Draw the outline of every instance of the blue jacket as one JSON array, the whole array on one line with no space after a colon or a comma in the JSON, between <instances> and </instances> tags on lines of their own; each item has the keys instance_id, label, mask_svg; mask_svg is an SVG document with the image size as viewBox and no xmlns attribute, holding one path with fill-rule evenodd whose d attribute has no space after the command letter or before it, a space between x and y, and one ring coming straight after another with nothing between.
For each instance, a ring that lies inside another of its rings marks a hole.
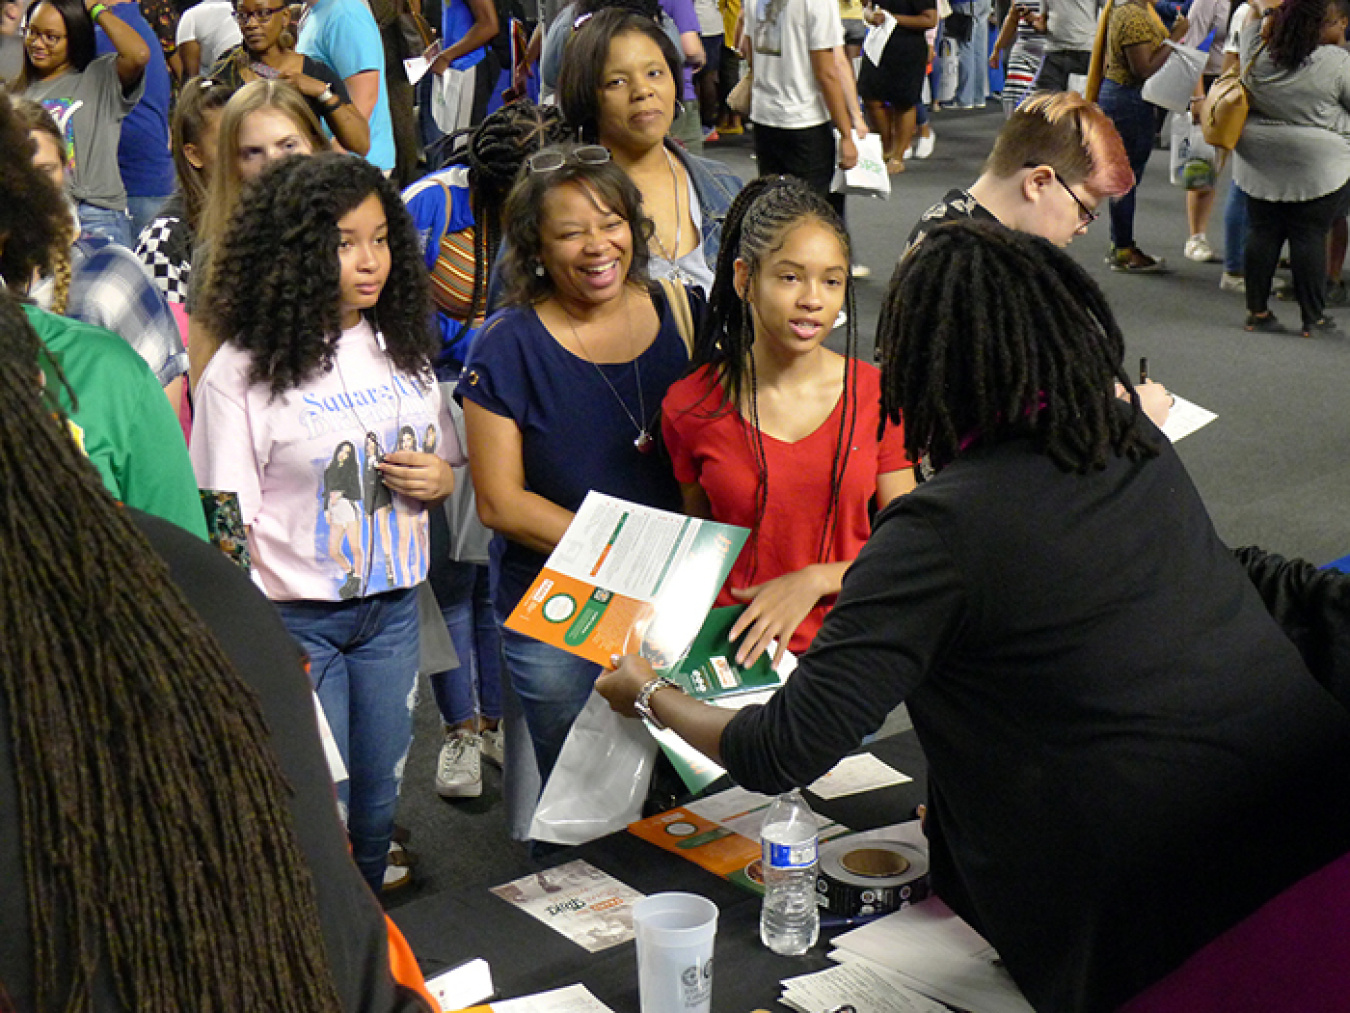
<instances>
[{"instance_id":1,"label":"blue jacket","mask_svg":"<svg viewBox=\"0 0 1350 1013\"><path fill-rule=\"evenodd\" d=\"M705 259L715 274L724 220L732 202L744 185L743 181L723 163L691 154L679 145L667 138L666 147L678 157L690 176L700 207L702 219L702 238Z\"/></svg>"}]
</instances>

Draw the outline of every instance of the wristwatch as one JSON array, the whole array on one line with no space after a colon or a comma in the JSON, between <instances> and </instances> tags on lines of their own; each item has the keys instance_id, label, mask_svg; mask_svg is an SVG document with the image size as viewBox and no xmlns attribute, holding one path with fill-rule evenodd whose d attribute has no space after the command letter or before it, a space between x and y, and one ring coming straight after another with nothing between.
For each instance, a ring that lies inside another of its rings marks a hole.
<instances>
[{"instance_id":1,"label":"wristwatch","mask_svg":"<svg viewBox=\"0 0 1350 1013\"><path fill-rule=\"evenodd\" d=\"M665 730L667 726L660 721L651 708L650 699L659 690L669 688L684 693L683 687L669 678L663 676L651 679L643 686L634 702L634 709L637 714L648 722L658 731Z\"/></svg>"},{"instance_id":2,"label":"wristwatch","mask_svg":"<svg viewBox=\"0 0 1350 1013\"><path fill-rule=\"evenodd\" d=\"M327 109L337 108L332 103L336 102L337 97L330 84L326 84L325 89L318 97L318 102Z\"/></svg>"}]
</instances>

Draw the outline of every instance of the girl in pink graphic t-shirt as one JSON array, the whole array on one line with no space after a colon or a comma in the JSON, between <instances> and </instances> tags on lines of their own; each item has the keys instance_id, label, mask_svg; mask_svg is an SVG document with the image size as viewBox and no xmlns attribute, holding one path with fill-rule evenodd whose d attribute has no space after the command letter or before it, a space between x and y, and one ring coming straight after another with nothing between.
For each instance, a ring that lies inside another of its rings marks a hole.
<instances>
[{"instance_id":1,"label":"girl in pink graphic t-shirt","mask_svg":"<svg viewBox=\"0 0 1350 1013\"><path fill-rule=\"evenodd\" d=\"M383 890L400 773L411 738L411 701L418 658L417 586L427 575L426 507L446 498L454 487L451 465L465 462L430 367L436 344L416 233L397 192L370 163L346 154L285 159L248 186L213 256L213 272L201 307L213 332L226 338L198 383L192 458L201 487L237 493L258 581L309 656L310 676L350 777L339 788L356 863L373 889ZM405 868L388 869L396 883L407 879Z\"/></svg>"}]
</instances>

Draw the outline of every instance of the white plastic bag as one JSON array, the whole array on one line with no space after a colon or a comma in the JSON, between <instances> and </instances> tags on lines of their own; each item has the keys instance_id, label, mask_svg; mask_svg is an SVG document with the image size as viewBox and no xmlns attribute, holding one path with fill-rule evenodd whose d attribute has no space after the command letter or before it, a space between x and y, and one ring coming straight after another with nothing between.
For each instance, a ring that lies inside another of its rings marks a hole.
<instances>
[{"instance_id":1,"label":"white plastic bag","mask_svg":"<svg viewBox=\"0 0 1350 1013\"><path fill-rule=\"evenodd\" d=\"M1186 113L1208 58L1208 54L1194 47L1169 41L1164 44L1172 46L1173 52L1160 69L1145 81L1142 90L1142 97L1148 102L1177 113Z\"/></svg>"},{"instance_id":2,"label":"white plastic bag","mask_svg":"<svg viewBox=\"0 0 1350 1013\"><path fill-rule=\"evenodd\" d=\"M860 138L854 133L853 138L858 154L858 160L855 167L846 171L836 168L831 187L831 192L888 198L892 189L882 150L880 134L870 131L866 137Z\"/></svg>"},{"instance_id":3,"label":"white plastic bag","mask_svg":"<svg viewBox=\"0 0 1350 1013\"><path fill-rule=\"evenodd\" d=\"M1204 140L1201 126L1193 123L1188 113L1172 114L1170 131L1169 176L1173 185L1191 189L1203 189L1212 186L1219 167L1218 154L1213 146Z\"/></svg>"},{"instance_id":4,"label":"white plastic bag","mask_svg":"<svg viewBox=\"0 0 1350 1013\"><path fill-rule=\"evenodd\" d=\"M870 26L867 31L862 48L865 56L875 67L880 67L883 53L896 24L895 17L884 11L882 24Z\"/></svg>"},{"instance_id":5,"label":"white plastic bag","mask_svg":"<svg viewBox=\"0 0 1350 1013\"><path fill-rule=\"evenodd\" d=\"M955 40L944 35L941 44L938 57L940 67L939 90L937 101L941 104L949 103L955 100L959 82L959 59L958 46Z\"/></svg>"},{"instance_id":6,"label":"white plastic bag","mask_svg":"<svg viewBox=\"0 0 1350 1013\"><path fill-rule=\"evenodd\" d=\"M649 787L658 746L642 721L619 716L600 695L593 691L571 728L536 809L530 831L530 838L566 845L578 845L622 829L639 818Z\"/></svg>"},{"instance_id":7,"label":"white plastic bag","mask_svg":"<svg viewBox=\"0 0 1350 1013\"><path fill-rule=\"evenodd\" d=\"M444 134L453 134L464 125L462 108L466 98L471 102L473 98L462 94L467 72L448 67L443 74L432 74L431 91L431 113L433 121Z\"/></svg>"}]
</instances>

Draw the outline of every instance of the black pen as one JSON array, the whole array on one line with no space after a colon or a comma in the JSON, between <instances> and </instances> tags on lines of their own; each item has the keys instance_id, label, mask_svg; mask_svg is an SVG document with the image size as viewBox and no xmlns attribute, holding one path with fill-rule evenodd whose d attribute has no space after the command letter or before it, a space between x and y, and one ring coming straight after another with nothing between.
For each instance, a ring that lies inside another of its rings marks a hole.
<instances>
[{"instance_id":1,"label":"black pen","mask_svg":"<svg viewBox=\"0 0 1350 1013\"><path fill-rule=\"evenodd\" d=\"M1148 362L1147 357L1141 357L1139 363L1139 382L1143 384L1148 382Z\"/></svg>"}]
</instances>

